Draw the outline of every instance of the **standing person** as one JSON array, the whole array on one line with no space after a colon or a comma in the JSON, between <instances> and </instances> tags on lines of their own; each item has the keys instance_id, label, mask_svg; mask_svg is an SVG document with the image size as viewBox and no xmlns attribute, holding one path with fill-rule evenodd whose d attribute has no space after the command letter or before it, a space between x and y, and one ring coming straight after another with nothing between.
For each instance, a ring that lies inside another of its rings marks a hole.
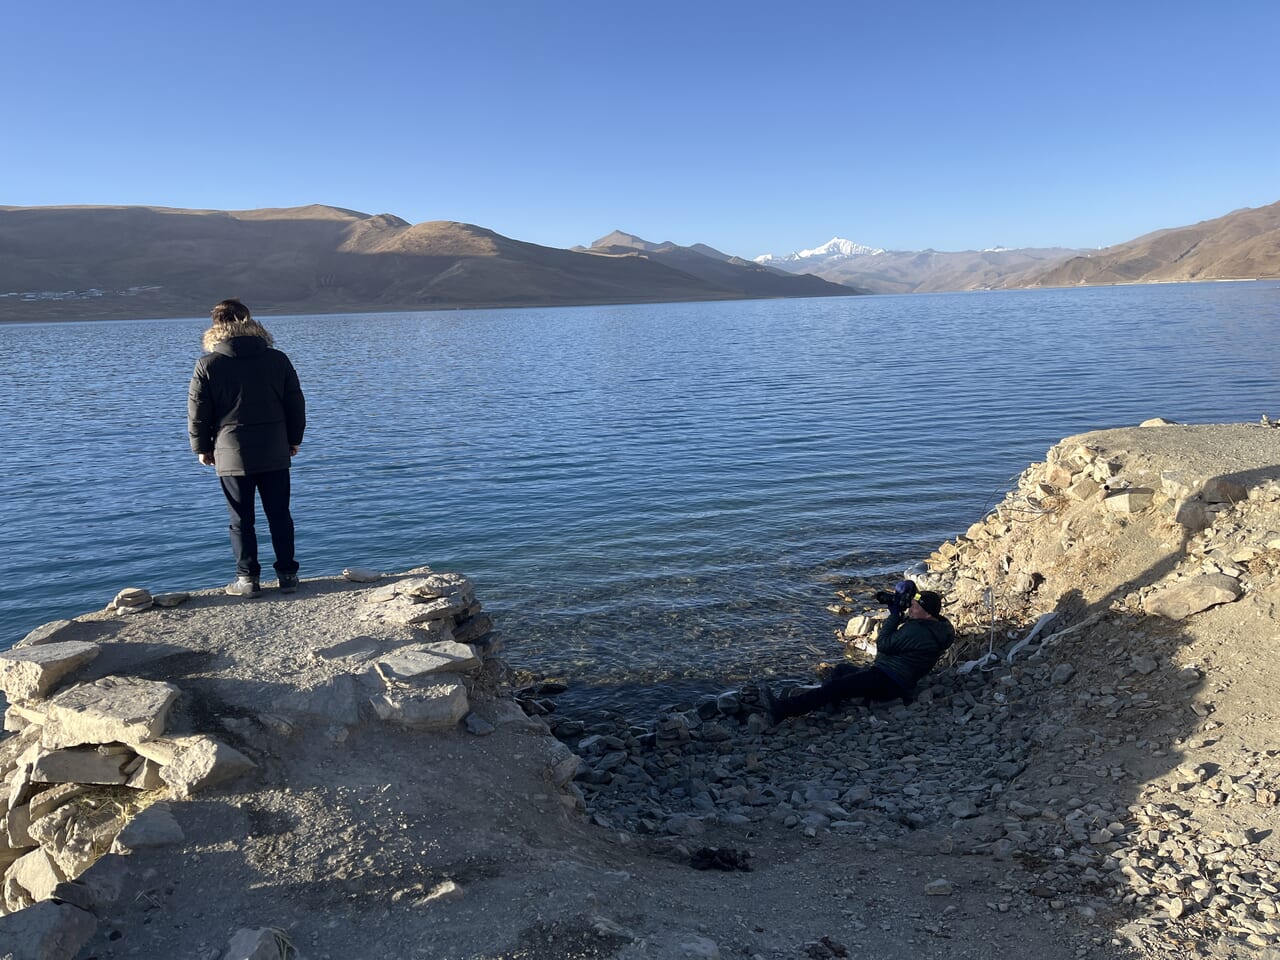
<instances>
[{"instance_id":1,"label":"standing person","mask_svg":"<svg viewBox=\"0 0 1280 960\"><path fill-rule=\"evenodd\" d=\"M854 696L879 701L913 698L917 682L930 671L956 638L950 621L941 615L942 597L928 590L917 594L914 582L901 580L893 594L877 593L876 597L888 605L890 613L877 635L877 651L873 664L865 669L839 668L821 685L790 697L778 698L765 686L760 690L774 722L806 713L828 704L840 704Z\"/></svg>"},{"instance_id":2,"label":"standing person","mask_svg":"<svg viewBox=\"0 0 1280 960\"><path fill-rule=\"evenodd\" d=\"M280 592L293 593L298 587L293 521L290 512L290 465L302 442L305 425L305 403L296 372L286 354L273 348L273 336L252 317L247 307L236 298L219 302L211 312L212 326L203 334L204 355L197 361L189 389L188 424L191 448L202 464L215 466L230 515L230 537L236 560L236 578L225 590L232 596L255 597L260 594L260 572L255 525L255 491L261 500L271 537Z\"/></svg>"}]
</instances>

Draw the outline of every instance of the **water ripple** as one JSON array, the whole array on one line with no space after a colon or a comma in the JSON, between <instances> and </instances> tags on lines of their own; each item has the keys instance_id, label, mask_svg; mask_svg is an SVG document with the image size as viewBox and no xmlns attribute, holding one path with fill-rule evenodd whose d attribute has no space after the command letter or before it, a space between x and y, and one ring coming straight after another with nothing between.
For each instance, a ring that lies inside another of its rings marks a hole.
<instances>
[{"instance_id":1,"label":"water ripple","mask_svg":"<svg viewBox=\"0 0 1280 960\"><path fill-rule=\"evenodd\" d=\"M268 324L299 369L309 401L309 431L294 476L303 575L332 574L347 564L399 569L426 563L471 574L508 640L509 656L519 665L575 677L595 702L633 707L649 682L669 692L705 689L753 673L799 671L835 651L826 603L842 578L891 572L970 524L1029 462L1063 435L1161 416L1192 422L1252 420L1273 408L1280 290L1274 282L740 303L278 318ZM186 452L184 394L203 324L177 321L0 327L0 446L6 457L0 508L7 549L0 553L0 647L43 621L99 607L125 584L164 590L216 584L231 573L224 512L214 479Z\"/></svg>"}]
</instances>

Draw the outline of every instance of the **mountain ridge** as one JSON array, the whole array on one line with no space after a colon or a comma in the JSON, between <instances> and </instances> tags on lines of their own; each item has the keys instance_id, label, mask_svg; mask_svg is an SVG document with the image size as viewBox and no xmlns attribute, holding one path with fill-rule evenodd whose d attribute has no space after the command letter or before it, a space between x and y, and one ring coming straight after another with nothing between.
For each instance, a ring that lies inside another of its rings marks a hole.
<instances>
[{"instance_id":1,"label":"mountain ridge","mask_svg":"<svg viewBox=\"0 0 1280 960\"><path fill-rule=\"evenodd\" d=\"M1263 207L1238 209L1223 216L1180 227L1160 229L1129 241L1073 258L1022 280L1017 286L1048 287L1212 280L1260 279L1280 276L1280 201Z\"/></svg>"},{"instance_id":2,"label":"mountain ridge","mask_svg":"<svg viewBox=\"0 0 1280 960\"><path fill-rule=\"evenodd\" d=\"M1185 226L1164 228L1107 248L1086 250L1056 247L1011 249L1002 247L965 251L884 251L837 237L822 246L781 257L761 256L756 261L790 271L801 271L875 293L905 293L1246 279L1280 278L1280 206L1279 202L1256 208L1241 208L1220 217Z\"/></svg>"},{"instance_id":3,"label":"mountain ridge","mask_svg":"<svg viewBox=\"0 0 1280 960\"><path fill-rule=\"evenodd\" d=\"M569 250L516 240L484 227L457 221L409 222L391 213L370 214L324 204L236 211L118 205L0 206L0 322L198 316L226 295L241 295L261 313L317 313L807 297L1280 277L1280 206L1279 202L1180 227L1165 228L1108 248L1086 251L1063 248L891 251L836 237L821 246L776 258L765 255L749 261L701 243L652 242L621 230Z\"/></svg>"},{"instance_id":4,"label":"mountain ridge","mask_svg":"<svg viewBox=\"0 0 1280 960\"><path fill-rule=\"evenodd\" d=\"M768 285L760 282L761 267L711 251L712 255L673 245L664 256L610 256L543 246L509 238L481 226L454 221L408 222L392 214L371 214L318 204L301 207L227 211L135 206L0 207L0 320L121 319L204 315L211 304L229 295L241 296L259 313L313 313L720 300L781 296L846 296L857 292L816 278L780 274Z\"/></svg>"}]
</instances>

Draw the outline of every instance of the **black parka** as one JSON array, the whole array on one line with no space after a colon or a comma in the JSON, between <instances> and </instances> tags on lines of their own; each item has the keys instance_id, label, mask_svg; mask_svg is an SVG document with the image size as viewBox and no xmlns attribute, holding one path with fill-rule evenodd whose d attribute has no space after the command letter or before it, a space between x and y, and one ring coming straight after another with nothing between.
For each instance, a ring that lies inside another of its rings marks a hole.
<instances>
[{"instance_id":1,"label":"black parka","mask_svg":"<svg viewBox=\"0 0 1280 960\"><path fill-rule=\"evenodd\" d=\"M877 637L877 650L874 665L889 674L908 692L913 690L918 680L929 672L955 639L954 629L946 618L920 619L904 618L894 611L883 624Z\"/></svg>"},{"instance_id":2,"label":"black parka","mask_svg":"<svg viewBox=\"0 0 1280 960\"><path fill-rule=\"evenodd\" d=\"M236 476L288 469L291 462L290 447L301 444L305 427L305 403L298 377L288 357L257 336L239 336L220 341L197 361L189 389L188 427L192 451L198 455L213 453L217 476Z\"/></svg>"}]
</instances>

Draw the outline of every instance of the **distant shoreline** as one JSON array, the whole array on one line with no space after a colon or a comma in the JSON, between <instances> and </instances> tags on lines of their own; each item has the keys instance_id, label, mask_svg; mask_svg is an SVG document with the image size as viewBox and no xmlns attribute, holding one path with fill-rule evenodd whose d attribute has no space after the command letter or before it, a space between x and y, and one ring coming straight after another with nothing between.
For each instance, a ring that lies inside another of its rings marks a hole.
<instances>
[{"instance_id":1,"label":"distant shoreline","mask_svg":"<svg viewBox=\"0 0 1280 960\"><path fill-rule=\"evenodd\" d=\"M274 317L337 315L372 313L376 314L514 309L553 309L582 307L756 301L798 299L793 297L752 297L731 295L704 298L672 300L664 299L642 300L633 299L605 300L590 300L548 303L544 302L404 305L348 305L319 307L299 306L275 307L270 306L254 307L254 314L263 318ZM48 323L115 322L137 320L194 320L202 322L207 321L207 307L198 313L182 314L157 310L146 310L124 315L89 315L33 317L21 318L0 314L0 324L23 323ZM865 296L851 291L849 296ZM831 299L831 297L818 297L812 299Z\"/></svg>"},{"instance_id":2,"label":"distant shoreline","mask_svg":"<svg viewBox=\"0 0 1280 960\"><path fill-rule=\"evenodd\" d=\"M264 317L321 316L359 314L386 314L510 309L514 310L574 308L580 307L732 302L798 299L790 297L754 297L729 295L694 300L690 299L671 300L663 299L644 300L630 299L556 302L390 305L292 306L255 308L255 314ZM902 293L881 293L863 294L850 291L849 297L934 295L938 293L966 294L1143 286L1189 285L1207 283L1280 282L1278 276L1204 278L1189 280L1119 281L1104 283L990 288L952 291L931 291L926 294ZM0 314L0 325L31 323L78 323L162 320L205 322L205 311L186 315L159 310L144 310L128 314L19 317ZM814 297L825 300L832 297Z\"/></svg>"}]
</instances>

